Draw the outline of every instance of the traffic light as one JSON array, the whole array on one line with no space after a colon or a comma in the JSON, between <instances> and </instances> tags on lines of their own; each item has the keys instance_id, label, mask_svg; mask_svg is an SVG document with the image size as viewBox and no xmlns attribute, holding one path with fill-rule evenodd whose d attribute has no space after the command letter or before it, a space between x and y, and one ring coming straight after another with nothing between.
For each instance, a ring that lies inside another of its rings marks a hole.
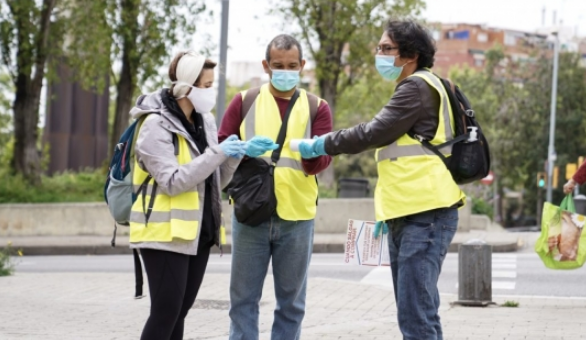
<instances>
[{"instance_id":1,"label":"traffic light","mask_svg":"<svg viewBox=\"0 0 586 340\"><path fill-rule=\"evenodd\" d=\"M558 186L559 171L559 167L557 166L555 166L553 170L552 179L552 188L557 188Z\"/></svg>"},{"instance_id":2,"label":"traffic light","mask_svg":"<svg viewBox=\"0 0 586 340\"><path fill-rule=\"evenodd\" d=\"M543 188L546 186L547 182L547 176L545 172L538 172L537 175L537 185L539 188Z\"/></svg>"}]
</instances>

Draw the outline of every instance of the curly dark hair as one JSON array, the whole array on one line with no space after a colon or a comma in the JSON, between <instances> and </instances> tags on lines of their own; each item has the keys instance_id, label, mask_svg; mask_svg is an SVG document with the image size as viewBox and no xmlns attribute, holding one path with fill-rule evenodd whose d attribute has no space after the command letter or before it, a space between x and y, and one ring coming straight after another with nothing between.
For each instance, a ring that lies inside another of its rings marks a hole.
<instances>
[{"instance_id":1,"label":"curly dark hair","mask_svg":"<svg viewBox=\"0 0 586 340\"><path fill-rule=\"evenodd\" d=\"M435 42L428 30L418 23L411 20L398 21L400 20L391 20L386 24L385 31L387 34L398 46L400 55L407 58L411 58L418 55L417 66L421 68L425 67L429 68L433 67L434 61L434 56L436 51Z\"/></svg>"}]
</instances>

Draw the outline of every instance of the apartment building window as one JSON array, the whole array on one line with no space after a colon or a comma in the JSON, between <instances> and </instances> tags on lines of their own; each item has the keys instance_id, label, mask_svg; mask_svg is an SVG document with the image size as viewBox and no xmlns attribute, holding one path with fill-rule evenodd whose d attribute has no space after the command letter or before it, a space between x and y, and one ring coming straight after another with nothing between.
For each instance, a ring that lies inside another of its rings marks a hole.
<instances>
[{"instance_id":1,"label":"apartment building window","mask_svg":"<svg viewBox=\"0 0 586 340\"><path fill-rule=\"evenodd\" d=\"M512 34L508 33L506 33L504 37L504 44L508 46L515 46L516 44L516 36Z\"/></svg>"},{"instance_id":2,"label":"apartment building window","mask_svg":"<svg viewBox=\"0 0 586 340\"><path fill-rule=\"evenodd\" d=\"M477 41L483 43L488 41L488 35L485 33L478 33L477 37Z\"/></svg>"}]
</instances>

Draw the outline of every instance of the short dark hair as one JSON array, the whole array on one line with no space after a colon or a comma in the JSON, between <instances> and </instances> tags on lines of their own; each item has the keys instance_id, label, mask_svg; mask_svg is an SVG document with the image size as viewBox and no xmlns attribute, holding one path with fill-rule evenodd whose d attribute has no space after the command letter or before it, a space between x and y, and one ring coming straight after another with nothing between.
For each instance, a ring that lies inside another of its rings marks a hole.
<instances>
[{"instance_id":1,"label":"short dark hair","mask_svg":"<svg viewBox=\"0 0 586 340\"><path fill-rule=\"evenodd\" d=\"M399 53L402 57L411 58L418 55L417 65L420 69L424 67L431 68L434 64L434 56L436 51L435 42L428 30L418 23L411 20L397 21L399 20L389 20L385 27L385 31L390 38L398 45Z\"/></svg>"},{"instance_id":2,"label":"short dark hair","mask_svg":"<svg viewBox=\"0 0 586 340\"><path fill-rule=\"evenodd\" d=\"M271 42L267 45L265 58L267 62L270 62L270 51L272 47L278 50L289 50L293 48L293 46L297 47L299 54L299 61L301 62L303 58L303 54L301 46L297 39L292 36L285 34L280 34L271 40Z\"/></svg>"}]
</instances>

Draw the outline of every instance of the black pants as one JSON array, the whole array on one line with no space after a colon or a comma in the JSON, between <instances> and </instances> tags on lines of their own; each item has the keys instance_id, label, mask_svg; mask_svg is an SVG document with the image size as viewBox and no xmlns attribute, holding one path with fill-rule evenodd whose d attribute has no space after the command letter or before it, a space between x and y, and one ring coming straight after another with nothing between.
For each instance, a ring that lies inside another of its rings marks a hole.
<instances>
[{"instance_id":1,"label":"black pants","mask_svg":"<svg viewBox=\"0 0 586 340\"><path fill-rule=\"evenodd\" d=\"M151 302L150 315L146 323L141 336L140 340L178 340L183 339L184 327L184 320L195 300L203 279L209 257L210 247L200 247L197 257L166 251L147 249L141 249L141 253L148 279Z\"/></svg>"}]
</instances>

